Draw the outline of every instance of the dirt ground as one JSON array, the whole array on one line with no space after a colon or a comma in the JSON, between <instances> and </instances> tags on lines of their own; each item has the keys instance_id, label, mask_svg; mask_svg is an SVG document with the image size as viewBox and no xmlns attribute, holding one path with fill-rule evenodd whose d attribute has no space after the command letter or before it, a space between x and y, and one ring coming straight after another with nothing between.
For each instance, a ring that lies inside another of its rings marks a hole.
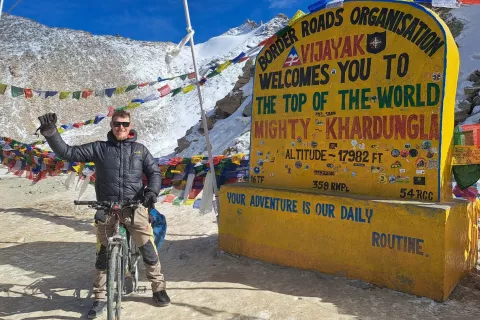
<instances>
[{"instance_id":1,"label":"dirt ground","mask_svg":"<svg viewBox=\"0 0 480 320\"><path fill-rule=\"evenodd\" d=\"M474 288L480 277L478 272L467 277L454 291L447 302L438 303L431 300L377 287L364 282L269 264L217 251L217 227L213 213L201 216L196 209L168 205L159 206L161 212L166 215L168 223L167 237L160 253L163 271L167 281L167 290L173 303L167 308L158 308L151 304L151 290L142 270L141 284L147 287L147 293L124 297L122 319L374 319L480 319L480 290ZM78 190L64 188L65 177L49 178L35 185L24 178L6 176L0 170L0 319L84 319L92 303L91 288L95 256L95 240L92 211L88 209L75 209L72 201L78 197ZM90 186L82 199L93 200L95 194Z\"/></svg>"}]
</instances>

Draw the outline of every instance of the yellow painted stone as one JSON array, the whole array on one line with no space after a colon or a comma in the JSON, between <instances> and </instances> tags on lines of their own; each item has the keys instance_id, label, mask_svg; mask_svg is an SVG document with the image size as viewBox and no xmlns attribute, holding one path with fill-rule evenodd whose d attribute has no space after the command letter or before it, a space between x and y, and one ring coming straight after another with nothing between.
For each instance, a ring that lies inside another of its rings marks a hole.
<instances>
[{"instance_id":1,"label":"yellow painted stone","mask_svg":"<svg viewBox=\"0 0 480 320\"><path fill-rule=\"evenodd\" d=\"M287 180L289 187L307 189L319 192L328 191L349 194L381 195L385 198L430 201L451 200L451 161L454 119L454 105L459 66L458 49L447 26L434 12L416 3L403 1L346 1L341 7L322 10L302 17L264 48L257 56L255 70L251 136L251 183L274 187L284 186Z\"/></svg>"},{"instance_id":2,"label":"yellow painted stone","mask_svg":"<svg viewBox=\"0 0 480 320\"><path fill-rule=\"evenodd\" d=\"M273 263L359 279L381 286L442 301L446 299L465 274L474 267L477 259L477 210L474 204L459 199L443 203L426 203L395 200L379 200L362 196L349 197L336 195L299 192L295 190L287 190L239 185L223 185L220 194L219 247L226 251Z\"/></svg>"}]
</instances>

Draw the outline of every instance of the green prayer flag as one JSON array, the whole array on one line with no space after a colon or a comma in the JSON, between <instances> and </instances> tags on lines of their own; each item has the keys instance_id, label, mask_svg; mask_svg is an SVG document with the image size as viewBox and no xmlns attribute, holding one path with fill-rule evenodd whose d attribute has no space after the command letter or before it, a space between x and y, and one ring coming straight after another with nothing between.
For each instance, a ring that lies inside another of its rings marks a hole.
<instances>
[{"instance_id":1,"label":"green prayer flag","mask_svg":"<svg viewBox=\"0 0 480 320\"><path fill-rule=\"evenodd\" d=\"M176 95L182 91L182 88L178 88L174 89L170 92L172 92L172 97Z\"/></svg>"},{"instance_id":2,"label":"green prayer flag","mask_svg":"<svg viewBox=\"0 0 480 320\"><path fill-rule=\"evenodd\" d=\"M127 92L137 89L138 84L137 86L136 84L134 85L129 85L125 90L125 92Z\"/></svg>"},{"instance_id":3,"label":"green prayer flag","mask_svg":"<svg viewBox=\"0 0 480 320\"><path fill-rule=\"evenodd\" d=\"M463 190L475 184L480 178L480 164L473 164L471 165L461 165L453 166L453 174L456 182L462 191Z\"/></svg>"},{"instance_id":4,"label":"green prayer flag","mask_svg":"<svg viewBox=\"0 0 480 320\"><path fill-rule=\"evenodd\" d=\"M181 80L185 80L187 78L188 74L185 74L180 76Z\"/></svg>"},{"instance_id":5,"label":"green prayer flag","mask_svg":"<svg viewBox=\"0 0 480 320\"><path fill-rule=\"evenodd\" d=\"M4 95L3 94L5 93L8 86L9 85L4 84L0 84L0 94Z\"/></svg>"},{"instance_id":6,"label":"green prayer flag","mask_svg":"<svg viewBox=\"0 0 480 320\"><path fill-rule=\"evenodd\" d=\"M18 97L22 95L24 95L24 88L22 88L13 86L12 85L11 90L12 97Z\"/></svg>"},{"instance_id":7,"label":"green prayer flag","mask_svg":"<svg viewBox=\"0 0 480 320\"><path fill-rule=\"evenodd\" d=\"M61 92L60 95L60 99L64 99L68 98L68 97L70 94L70 92Z\"/></svg>"},{"instance_id":8,"label":"green prayer flag","mask_svg":"<svg viewBox=\"0 0 480 320\"><path fill-rule=\"evenodd\" d=\"M72 97L75 99L79 100L81 96L82 92L83 91L75 91L74 93L73 91Z\"/></svg>"}]
</instances>

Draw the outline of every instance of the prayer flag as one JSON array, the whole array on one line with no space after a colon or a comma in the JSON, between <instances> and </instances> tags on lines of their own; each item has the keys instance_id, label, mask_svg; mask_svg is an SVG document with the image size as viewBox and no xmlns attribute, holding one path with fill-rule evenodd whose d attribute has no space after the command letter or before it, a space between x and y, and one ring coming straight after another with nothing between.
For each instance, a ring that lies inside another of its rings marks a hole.
<instances>
[{"instance_id":1,"label":"prayer flag","mask_svg":"<svg viewBox=\"0 0 480 320\"><path fill-rule=\"evenodd\" d=\"M164 86L163 86L157 90L160 92L160 96L163 97L167 95L171 92L171 89L169 85L168 84Z\"/></svg>"},{"instance_id":2,"label":"prayer flag","mask_svg":"<svg viewBox=\"0 0 480 320\"><path fill-rule=\"evenodd\" d=\"M175 88L177 89L173 89L172 92L172 97L176 95L183 90L181 89L183 88Z\"/></svg>"},{"instance_id":3,"label":"prayer flag","mask_svg":"<svg viewBox=\"0 0 480 320\"><path fill-rule=\"evenodd\" d=\"M71 92L69 92L63 91L65 92L60 92L60 97L58 97L62 100L68 98Z\"/></svg>"},{"instance_id":4,"label":"prayer flag","mask_svg":"<svg viewBox=\"0 0 480 320\"><path fill-rule=\"evenodd\" d=\"M84 90L82 93L82 98L86 99L87 98L94 92L91 90Z\"/></svg>"},{"instance_id":5,"label":"prayer flag","mask_svg":"<svg viewBox=\"0 0 480 320\"><path fill-rule=\"evenodd\" d=\"M28 89L24 88L24 93L26 98L28 99L34 96L33 95L32 89Z\"/></svg>"},{"instance_id":6,"label":"prayer flag","mask_svg":"<svg viewBox=\"0 0 480 320\"><path fill-rule=\"evenodd\" d=\"M55 96L58 92L56 91L46 91L45 96L45 98L51 97Z\"/></svg>"},{"instance_id":7,"label":"prayer flag","mask_svg":"<svg viewBox=\"0 0 480 320\"><path fill-rule=\"evenodd\" d=\"M18 97L22 95L24 95L24 91L23 88L17 87L15 86L11 86L11 94L13 98Z\"/></svg>"},{"instance_id":8,"label":"prayer flag","mask_svg":"<svg viewBox=\"0 0 480 320\"><path fill-rule=\"evenodd\" d=\"M104 97L105 95L105 90L103 89L96 89L95 92L95 96L98 97Z\"/></svg>"},{"instance_id":9,"label":"prayer flag","mask_svg":"<svg viewBox=\"0 0 480 320\"><path fill-rule=\"evenodd\" d=\"M6 90L8 86L9 85L4 84L0 84L0 94L3 94L1 95L5 94Z\"/></svg>"},{"instance_id":10,"label":"prayer flag","mask_svg":"<svg viewBox=\"0 0 480 320\"><path fill-rule=\"evenodd\" d=\"M109 89L105 89L105 93L108 97L112 97L113 93L115 92L116 88L107 88Z\"/></svg>"},{"instance_id":11,"label":"prayer flag","mask_svg":"<svg viewBox=\"0 0 480 320\"><path fill-rule=\"evenodd\" d=\"M187 93L193 90L196 87L192 84L191 84L187 86L182 89L183 93Z\"/></svg>"},{"instance_id":12,"label":"prayer flag","mask_svg":"<svg viewBox=\"0 0 480 320\"><path fill-rule=\"evenodd\" d=\"M115 89L114 94L123 94L125 92L126 88L125 86L123 87L119 87Z\"/></svg>"},{"instance_id":13,"label":"prayer flag","mask_svg":"<svg viewBox=\"0 0 480 320\"><path fill-rule=\"evenodd\" d=\"M129 85L125 90L125 92L127 92L137 89L138 85L134 84L136 85Z\"/></svg>"},{"instance_id":14,"label":"prayer flag","mask_svg":"<svg viewBox=\"0 0 480 320\"><path fill-rule=\"evenodd\" d=\"M75 91L74 93L73 91L72 97L75 99L79 100L82 93L81 91Z\"/></svg>"}]
</instances>

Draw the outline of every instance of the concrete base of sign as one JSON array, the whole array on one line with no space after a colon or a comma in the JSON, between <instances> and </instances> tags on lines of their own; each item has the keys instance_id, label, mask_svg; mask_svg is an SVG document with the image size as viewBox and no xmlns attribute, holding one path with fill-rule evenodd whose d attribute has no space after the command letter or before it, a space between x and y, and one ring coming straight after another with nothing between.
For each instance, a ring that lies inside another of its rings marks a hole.
<instances>
[{"instance_id":1,"label":"concrete base of sign","mask_svg":"<svg viewBox=\"0 0 480 320\"><path fill-rule=\"evenodd\" d=\"M220 190L219 248L225 251L273 263L359 279L381 286L442 301L447 298L460 280L475 266L477 259L477 213L473 204L458 200L445 203L426 203L375 199L359 196L346 196L310 193L296 190L275 189L241 185L225 185Z\"/></svg>"}]
</instances>

